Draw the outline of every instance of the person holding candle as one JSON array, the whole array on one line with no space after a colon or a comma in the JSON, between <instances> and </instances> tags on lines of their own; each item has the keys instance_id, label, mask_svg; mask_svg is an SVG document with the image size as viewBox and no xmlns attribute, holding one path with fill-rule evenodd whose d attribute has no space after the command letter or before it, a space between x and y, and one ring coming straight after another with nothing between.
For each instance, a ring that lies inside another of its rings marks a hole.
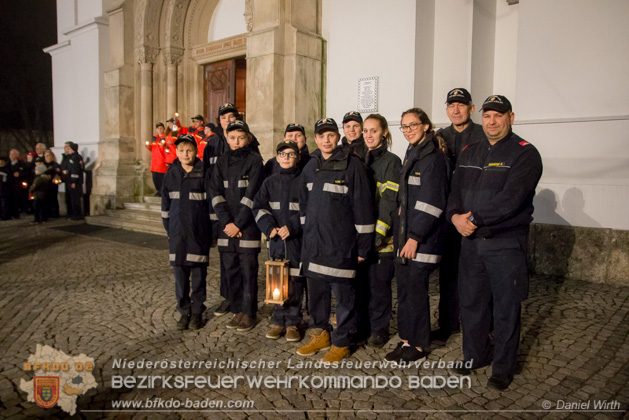
<instances>
[{"instance_id":1,"label":"person holding candle","mask_svg":"<svg viewBox=\"0 0 629 420\"><path fill-rule=\"evenodd\" d=\"M57 163L55 153L50 149L48 149L44 152L45 162L47 169L46 173L51 176L51 185L48 200L48 204L49 216L53 218L58 218L59 216L58 190L58 186L61 182L61 169L59 163Z\"/></svg>"},{"instance_id":2,"label":"person holding candle","mask_svg":"<svg viewBox=\"0 0 629 420\"><path fill-rule=\"evenodd\" d=\"M197 330L203 326L202 315L205 309L207 268L209 263L209 253L212 233L209 215L209 175L204 171L202 161L196 157L196 142L192 136L186 134L178 137L175 143L178 158L168 170L164 179L161 212L164 227L168 235L169 245L169 259L173 269L175 280L175 291L177 302L177 308L181 315L177 325L178 330L192 329Z\"/></svg>"},{"instance_id":3,"label":"person holding candle","mask_svg":"<svg viewBox=\"0 0 629 420\"><path fill-rule=\"evenodd\" d=\"M300 151L298 144L290 140L285 140L277 145L277 162L280 167L279 171L265 180L254 201L253 213L258 226L268 239L269 243L269 257L273 259L287 259L289 263L289 273L288 300L282 305L275 305L270 328L266 334L267 338L276 340L285 333L287 342L301 341L301 337L298 327L302 320L301 307L305 286L305 279L300 273L300 269L302 238L302 230L299 217ZM276 288L273 292L273 300L280 300L280 290Z\"/></svg>"},{"instance_id":4,"label":"person holding candle","mask_svg":"<svg viewBox=\"0 0 629 420\"><path fill-rule=\"evenodd\" d=\"M211 179L212 206L222 229L217 240L221 261L221 270L227 282L228 299L233 316L226 326L241 331L249 331L256 325L257 295L258 256L261 244L261 233L255 222L252 210L255 196L263 181L262 157L250 147L252 136L246 123L237 120L229 123L226 129L228 145L231 149L218 158Z\"/></svg>"},{"instance_id":5,"label":"person holding candle","mask_svg":"<svg viewBox=\"0 0 629 420\"><path fill-rule=\"evenodd\" d=\"M165 128L162 122L156 124L156 134L153 136L151 141L146 141L146 147L151 153L151 169L152 177L156 191L155 196L161 196L162 185L164 176L168 168L166 164L166 158L164 149L165 141Z\"/></svg>"}]
</instances>

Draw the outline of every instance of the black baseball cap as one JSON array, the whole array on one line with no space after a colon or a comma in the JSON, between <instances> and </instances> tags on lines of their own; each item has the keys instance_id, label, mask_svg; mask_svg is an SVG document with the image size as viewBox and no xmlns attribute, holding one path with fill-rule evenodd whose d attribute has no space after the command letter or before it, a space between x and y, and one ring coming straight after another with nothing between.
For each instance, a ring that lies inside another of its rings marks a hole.
<instances>
[{"instance_id":1,"label":"black baseball cap","mask_svg":"<svg viewBox=\"0 0 629 420\"><path fill-rule=\"evenodd\" d=\"M447 95L446 104L455 103L455 102L462 103L468 105L472 102L472 98L470 93L466 89L462 88L455 88L450 90Z\"/></svg>"},{"instance_id":2,"label":"black baseball cap","mask_svg":"<svg viewBox=\"0 0 629 420\"><path fill-rule=\"evenodd\" d=\"M196 148L197 148L197 144L194 138L189 134L185 134L178 137L174 144L176 146L182 143L188 143L192 145Z\"/></svg>"},{"instance_id":3,"label":"black baseball cap","mask_svg":"<svg viewBox=\"0 0 629 420\"><path fill-rule=\"evenodd\" d=\"M231 112L235 114L239 114L238 109L234 104L230 103L225 103L219 107L218 115L220 116L226 113Z\"/></svg>"},{"instance_id":4,"label":"black baseball cap","mask_svg":"<svg viewBox=\"0 0 629 420\"><path fill-rule=\"evenodd\" d=\"M315 125L315 134L318 134L329 131L333 131L337 133L339 133L338 126L334 119L330 118L323 118L319 120L318 120Z\"/></svg>"},{"instance_id":5,"label":"black baseball cap","mask_svg":"<svg viewBox=\"0 0 629 420\"><path fill-rule=\"evenodd\" d=\"M300 131L305 137L305 130L303 126L297 123L291 123L289 124L288 124L285 130L285 134L289 132L291 132Z\"/></svg>"},{"instance_id":6,"label":"black baseball cap","mask_svg":"<svg viewBox=\"0 0 629 420\"><path fill-rule=\"evenodd\" d=\"M235 121L230 122L228 126L226 127L226 131L227 133L231 131L237 130L241 130L249 134L250 134L250 131L248 125L244 122L239 120L235 120Z\"/></svg>"},{"instance_id":7,"label":"black baseball cap","mask_svg":"<svg viewBox=\"0 0 629 420\"><path fill-rule=\"evenodd\" d=\"M204 121L204 117L201 115L199 114L197 115L193 117L192 116L192 120L195 120Z\"/></svg>"},{"instance_id":8,"label":"black baseball cap","mask_svg":"<svg viewBox=\"0 0 629 420\"><path fill-rule=\"evenodd\" d=\"M492 110L496 111L500 113L504 113L512 110L512 106L509 100L505 96L499 95L490 95L484 102L482 106L481 111Z\"/></svg>"},{"instance_id":9,"label":"black baseball cap","mask_svg":"<svg viewBox=\"0 0 629 420\"><path fill-rule=\"evenodd\" d=\"M159 126L164 127L164 124L160 122L156 124L155 127L156 128L161 127Z\"/></svg>"},{"instance_id":10,"label":"black baseball cap","mask_svg":"<svg viewBox=\"0 0 629 420\"><path fill-rule=\"evenodd\" d=\"M167 122L169 122L174 123L174 119L172 118L168 119Z\"/></svg>"},{"instance_id":11,"label":"black baseball cap","mask_svg":"<svg viewBox=\"0 0 629 420\"><path fill-rule=\"evenodd\" d=\"M296 152L298 155L299 153L299 149L297 143L291 140L283 140L277 145L276 152L279 152L284 149L289 148Z\"/></svg>"},{"instance_id":12,"label":"black baseball cap","mask_svg":"<svg viewBox=\"0 0 629 420\"><path fill-rule=\"evenodd\" d=\"M348 112L344 115L342 123L344 124L348 122L349 121L355 121L361 124L363 123L363 119L359 112L353 111L349 111L351 112Z\"/></svg>"}]
</instances>

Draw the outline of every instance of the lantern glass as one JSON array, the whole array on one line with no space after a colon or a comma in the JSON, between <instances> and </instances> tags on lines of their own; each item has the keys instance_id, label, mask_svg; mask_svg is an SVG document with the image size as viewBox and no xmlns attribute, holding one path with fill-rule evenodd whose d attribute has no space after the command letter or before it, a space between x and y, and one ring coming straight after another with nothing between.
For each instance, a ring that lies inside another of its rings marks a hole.
<instances>
[{"instance_id":1,"label":"lantern glass","mask_svg":"<svg viewBox=\"0 0 629 420\"><path fill-rule=\"evenodd\" d=\"M283 304L288 298L289 266L289 262L285 260L278 261L270 260L265 263L266 267L266 296L265 303Z\"/></svg>"}]
</instances>

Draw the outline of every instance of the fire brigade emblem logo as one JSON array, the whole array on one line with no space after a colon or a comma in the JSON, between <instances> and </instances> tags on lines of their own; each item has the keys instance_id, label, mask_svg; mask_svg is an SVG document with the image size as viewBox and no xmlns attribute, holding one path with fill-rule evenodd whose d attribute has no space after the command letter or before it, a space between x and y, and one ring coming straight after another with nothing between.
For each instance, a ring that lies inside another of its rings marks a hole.
<instances>
[{"instance_id":1,"label":"fire brigade emblem logo","mask_svg":"<svg viewBox=\"0 0 629 420\"><path fill-rule=\"evenodd\" d=\"M43 408L51 408L56 404L59 398L59 394L60 386L59 377L45 376L36 376L33 381L34 387L34 395L36 404Z\"/></svg>"},{"instance_id":2,"label":"fire brigade emblem logo","mask_svg":"<svg viewBox=\"0 0 629 420\"><path fill-rule=\"evenodd\" d=\"M452 93L453 96L457 96L461 95L461 92L457 90L454 90Z\"/></svg>"}]
</instances>

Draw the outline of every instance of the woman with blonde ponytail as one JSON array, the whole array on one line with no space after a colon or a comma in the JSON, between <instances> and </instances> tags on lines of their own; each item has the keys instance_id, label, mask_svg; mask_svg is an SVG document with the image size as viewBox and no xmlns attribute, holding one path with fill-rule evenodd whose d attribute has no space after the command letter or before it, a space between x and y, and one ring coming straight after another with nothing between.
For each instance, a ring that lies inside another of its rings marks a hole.
<instances>
[{"instance_id":1,"label":"woman with blonde ponytail","mask_svg":"<svg viewBox=\"0 0 629 420\"><path fill-rule=\"evenodd\" d=\"M445 211L449 186L450 171L449 160L444 150L445 142L441 141L435 136L432 123L424 111L418 108L413 108L403 112L400 128L409 145L404 159L399 182L399 222L395 237L395 243L398 249L395 269L398 291L398 330L401 341L396 348L385 356L387 361L406 364L425 359L430 345L430 314L428 290L429 275L439 265L446 231Z\"/></svg>"}]
</instances>

